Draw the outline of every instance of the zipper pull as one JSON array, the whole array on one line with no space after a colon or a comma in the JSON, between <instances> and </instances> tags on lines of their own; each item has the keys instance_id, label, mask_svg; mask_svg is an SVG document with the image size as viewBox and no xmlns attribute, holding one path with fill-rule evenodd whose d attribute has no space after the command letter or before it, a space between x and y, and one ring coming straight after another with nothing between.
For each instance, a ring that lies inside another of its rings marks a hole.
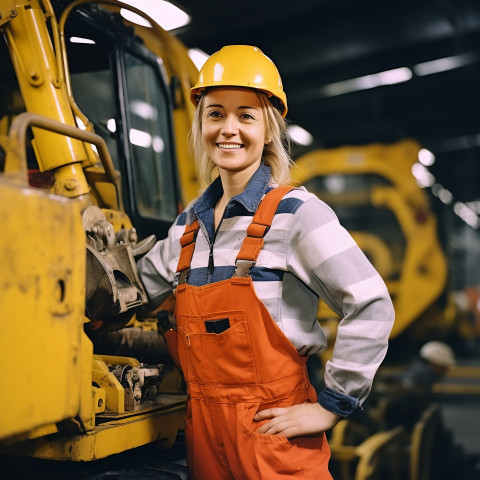
<instances>
[{"instance_id":1,"label":"zipper pull","mask_svg":"<svg viewBox=\"0 0 480 480\"><path fill-rule=\"evenodd\" d=\"M213 243L210 247L208 263L208 272L209 274L213 274L214 268L213 249Z\"/></svg>"}]
</instances>

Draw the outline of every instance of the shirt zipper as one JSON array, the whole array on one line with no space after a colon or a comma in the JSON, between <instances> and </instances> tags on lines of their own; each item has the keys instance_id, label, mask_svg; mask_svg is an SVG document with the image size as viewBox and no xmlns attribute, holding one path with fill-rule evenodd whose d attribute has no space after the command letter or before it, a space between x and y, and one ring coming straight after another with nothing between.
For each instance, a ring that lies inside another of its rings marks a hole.
<instances>
[{"instance_id":1,"label":"shirt zipper","mask_svg":"<svg viewBox=\"0 0 480 480\"><path fill-rule=\"evenodd\" d=\"M214 261L213 250L217 234L223 221L224 216L222 216L216 230L215 230L213 239L210 245L208 264L208 269L207 269L209 276L209 277L213 274L215 266L214 265ZM224 213L225 215L226 207L225 209ZM209 280L210 282L210 277Z\"/></svg>"}]
</instances>

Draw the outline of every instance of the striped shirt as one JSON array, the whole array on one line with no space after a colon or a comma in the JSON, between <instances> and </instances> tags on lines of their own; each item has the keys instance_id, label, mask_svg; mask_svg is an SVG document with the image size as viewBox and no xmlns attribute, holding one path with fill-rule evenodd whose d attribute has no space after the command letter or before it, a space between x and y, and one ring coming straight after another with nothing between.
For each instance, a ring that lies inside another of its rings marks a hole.
<instances>
[{"instance_id":1,"label":"striped shirt","mask_svg":"<svg viewBox=\"0 0 480 480\"><path fill-rule=\"evenodd\" d=\"M325 367L324 389L319 393L319 401L326 409L346 417L361 405L370 391L374 376L385 355L394 318L393 306L384 282L349 234L339 223L334 211L302 186L288 193L280 203L251 276L256 294L264 304L274 320L302 356L315 353L326 347L326 338L316 318L319 296L341 317L332 358ZM180 239L187 224L197 218L200 227L192 260L188 284L199 286L231 278L235 268L235 259L246 235L246 231L263 196L272 188L270 168L262 163L249 182L243 193L231 199L216 232L214 228L214 208L223 191L220 179L215 180L200 197L189 205L172 226L166 239L160 240L138 263L139 274L148 294L152 308L158 306L170 295L180 253Z\"/></svg>"}]
</instances>

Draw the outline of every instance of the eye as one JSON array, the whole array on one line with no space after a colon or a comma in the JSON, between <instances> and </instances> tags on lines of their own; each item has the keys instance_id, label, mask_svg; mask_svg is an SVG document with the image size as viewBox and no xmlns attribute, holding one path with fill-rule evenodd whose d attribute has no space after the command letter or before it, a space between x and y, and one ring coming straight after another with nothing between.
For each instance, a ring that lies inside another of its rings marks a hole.
<instances>
[{"instance_id":1,"label":"eye","mask_svg":"<svg viewBox=\"0 0 480 480\"><path fill-rule=\"evenodd\" d=\"M218 118L222 116L221 112L220 112L216 110L212 110L208 112L207 111L206 116L209 118Z\"/></svg>"},{"instance_id":2,"label":"eye","mask_svg":"<svg viewBox=\"0 0 480 480\"><path fill-rule=\"evenodd\" d=\"M248 120L254 120L255 118L254 116L249 113L242 113L241 118Z\"/></svg>"}]
</instances>

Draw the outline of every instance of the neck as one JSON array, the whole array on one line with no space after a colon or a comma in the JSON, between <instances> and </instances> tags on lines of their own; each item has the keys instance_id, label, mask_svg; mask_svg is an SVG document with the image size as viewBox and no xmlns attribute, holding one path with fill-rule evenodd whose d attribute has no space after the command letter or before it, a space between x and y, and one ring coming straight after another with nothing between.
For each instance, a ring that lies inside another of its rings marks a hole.
<instances>
[{"instance_id":1,"label":"neck","mask_svg":"<svg viewBox=\"0 0 480 480\"><path fill-rule=\"evenodd\" d=\"M219 170L220 177L222 182L223 192L222 200L224 200L225 204L233 197L242 193L245 189L250 179L258 168L260 163L255 163L246 169L239 171L229 171L222 169Z\"/></svg>"}]
</instances>

